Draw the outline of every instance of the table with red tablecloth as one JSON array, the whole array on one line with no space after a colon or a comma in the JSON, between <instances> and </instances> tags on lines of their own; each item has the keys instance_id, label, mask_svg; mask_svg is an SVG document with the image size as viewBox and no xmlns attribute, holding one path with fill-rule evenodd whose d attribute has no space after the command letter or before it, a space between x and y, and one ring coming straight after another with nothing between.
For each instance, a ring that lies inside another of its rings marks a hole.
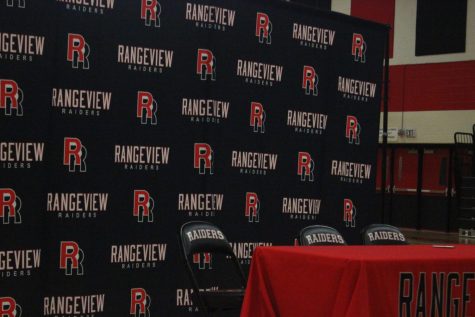
<instances>
[{"instance_id":1,"label":"table with red tablecloth","mask_svg":"<svg viewBox=\"0 0 475 317\"><path fill-rule=\"evenodd\" d=\"M240 317L320 317L358 317L362 316L383 317L456 316L475 317L475 246L462 245L448 246L413 245L409 246L325 246L303 247L258 247L254 252L244 301Z\"/></svg>"}]
</instances>

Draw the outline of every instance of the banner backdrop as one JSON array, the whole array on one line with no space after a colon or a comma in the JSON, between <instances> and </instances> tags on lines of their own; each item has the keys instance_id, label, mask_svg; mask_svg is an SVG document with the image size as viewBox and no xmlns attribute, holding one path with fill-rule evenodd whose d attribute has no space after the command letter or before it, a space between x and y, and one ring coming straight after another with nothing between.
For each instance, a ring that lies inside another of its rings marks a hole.
<instances>
[{"instance_id":1,"label":"banner backdrop","mask_svg":"<svg viewBox=\"0 0 475 317\"><path fill-rule=\"evenodd\" d=\"M276 1L88 0L0 0L0 316L192 316L197 307L192 306L188 281L179 254L177 232L182 223L199 218L220 225L246 268L257 245L290 245L302 227L320 223L336 227L350 243L359 243L359 230L374 219L375 211L375 165L384 46L387 33L386 27L333 13L316 11ZM208 271L214 267L211 256L196 255L196 266Z\"/></svg>"}]
</instances>

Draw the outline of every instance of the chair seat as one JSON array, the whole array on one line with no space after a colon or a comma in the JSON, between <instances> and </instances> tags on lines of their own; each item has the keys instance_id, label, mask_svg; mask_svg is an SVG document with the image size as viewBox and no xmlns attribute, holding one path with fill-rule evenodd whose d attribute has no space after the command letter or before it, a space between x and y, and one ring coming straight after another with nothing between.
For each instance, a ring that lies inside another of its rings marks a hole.
<instances>
[{"instance_id":1,"label":"chair seat","mask_svg":"<svg viewBox=\"0 0 475 317\"><path fill-rule=\"evenodd\" d=\"M240 310L244 297L245 291L242 289L222 289L220 290L199 291L201 296L205 302L208 308L211 312L219 310L223 311L226 310Z\"/></svg>"}]
</instances>

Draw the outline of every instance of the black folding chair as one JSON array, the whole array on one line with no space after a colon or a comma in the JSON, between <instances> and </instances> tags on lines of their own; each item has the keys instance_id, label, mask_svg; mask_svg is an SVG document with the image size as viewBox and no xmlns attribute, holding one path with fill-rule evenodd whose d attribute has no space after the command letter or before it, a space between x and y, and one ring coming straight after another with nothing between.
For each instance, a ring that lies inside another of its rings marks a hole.
<instances>
[{"instance_id":1,"label":"black folding chair","mask_svg":"<svg viewBox=\"0 0 475 317\"><path fill-rule=\"evenodd\" d=\"M180 246L182 250L186 266L192 285L198 306L205 316L209 316L214 313L229 311L240 311L244 295L246 283L246 279L239 262L232 249L229 242L221 230L216 226L210 223L201 221L192 221L182 225L179 235ZM238 282L240 284L238 288L219 288L215 290L207 290L200 284L193 268L193 256L201 253L220 254L225 256L230 259L233 265Z\"/></svg>"},{"instance_id":2,"label":"black folding chair","mask_svg":"<svg viewBox=\"0 0 475 317\"><path fill-rule=\"evenodd\" d=\"M319 225L312 225L314 226L309 226L302 229L299 234L299 239L300 245L305 246L318 246L341 245L346 245L345 241L341 234L335 229L327 226Z\"/></svg>"},{"instance_id":3,"label":"black folding chair","mask_svg":"<svg viewBox=\"0 0 475 317\"><path fill-rule=\"evenodd\" d=\"M364 245L404 245L408 244L407 240L403 233L396 227L390 225L384 224L373 224L366 227L362 230L362 237Z\"/></svg>"}]
</instances>

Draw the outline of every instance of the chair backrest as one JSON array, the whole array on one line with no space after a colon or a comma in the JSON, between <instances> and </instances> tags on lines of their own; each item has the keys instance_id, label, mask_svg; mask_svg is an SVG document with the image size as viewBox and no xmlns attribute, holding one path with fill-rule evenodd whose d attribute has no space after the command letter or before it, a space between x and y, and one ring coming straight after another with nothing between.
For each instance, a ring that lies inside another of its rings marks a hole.
<instances>
[{"instance_id":1,"label":"chair backrest","mask_svg":"<svg viewBox=\"0 0 475 317\"><path fill-rule=\"evenodd\" d=\"M475 145L474 134L468 133L456 132L454 135L454 142L455 146L454 151L454 165L456 180L457 182L457 178L465 176L475 176L475 157ZM475 124L473 128L475 129Z\"/></svg>"},{"instance_id":2,"label":"chair backrest","mask_svg":"<svg viewBox=\"0 0 475 317\"><path fill-rule=\"evenodd\" d=\"M470 145L474 143L474 138L473 140L474 134L470 133L457 132L455 133L454 134L454 143L457 144L470 144ZM474 127L475 129L475 124Z\"/></svg>"},{"instance_id":3,"label":"chair backrest","mask_svg":"<svg viewBox=\"0 0 475 317\"><path fill-rule=\"evenodd\" d=\"M237 272L242 288L244 288L246 284L246 279L239 262L235 255L231 246L225 235L218 227L211 223L202 221L191 221L182 225L179 235L180 246L182 250L186 266L196 292L201 288L196 277L192 266L193 264L193 256L200 253L221 254L231 259Z\"/></svg>"},{"instance_id":4,"label":"chair backrest","mask_svg":"<svg viewBox=\"0 0 475 317\"><path fill-rule=\"evenodd\" d=\"M314 225L306 227L301 230L299 235L300 245L305 246L313 246L320 245L318 246L333 245L346 245L345 241L341 234L335 229L327 226L319 225Z\"/></svg>"},{"instance_id":5,"label":"chair backrest","mask_svg":"<svg viewBox=\"0 0 475 317\"><path fill-rule=\"evenodd\" d=\"M180 237L184 254L187 257L195 253L206 252L214 252L228 255L232 255L233 251L227 239L221 230L216 226L208 222L200 221L193 221L183 224L180 231Z\"/></svg>"},{"instance_id":6,"label":"chair backrest","mask_svg":"<svg viewBox=\"0 0 475 317\"><path fill-rule=\"evenodd\" d=\"M460 212L460 195L462 192L461 187L464 187L464 178L469 177L475 177L475 149L474 134L468 133L456 132L454 135L454 141L455 145L454 150L454 161L453 165L454 167L454 171L455 187L457 196L457 208ZM475 129L475 124L472 128Z\"/></svg>"},{"instance_id":7,"label":"chair backrest","mask_svg":"<svg viewBox=\"0 0 475 317\"><path fill-rule=\"evenodd\" d=\"M363 239L363 243L366 245L404 245L408 244L406 237L402 233L399 229L393 226L385 224L372 224L363 229L362 233Z\"/></svg>"}]
</instances>

